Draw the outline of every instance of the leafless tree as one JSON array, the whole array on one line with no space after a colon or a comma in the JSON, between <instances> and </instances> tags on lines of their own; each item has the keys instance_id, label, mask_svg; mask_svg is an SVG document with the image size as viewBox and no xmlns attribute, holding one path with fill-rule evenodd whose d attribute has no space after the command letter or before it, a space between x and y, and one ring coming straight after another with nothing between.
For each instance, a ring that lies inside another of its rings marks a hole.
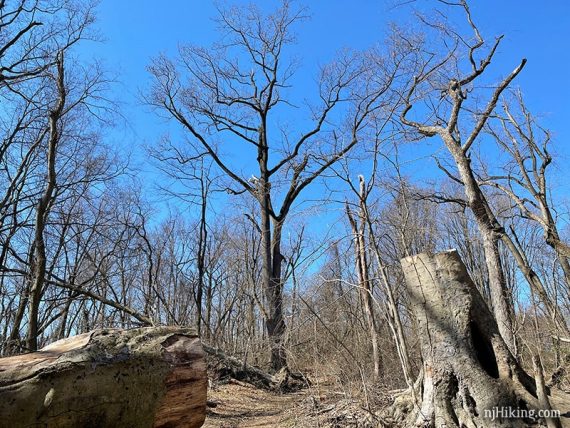
<instances>
[{"instance_id":1,"label":"leafless tree","mask_svg":"<svg viewBox=\"0 0 570 428\"><path fill-rule=\"evenodd\" d=\"M551 133L539 125L535 117L528 111L520 91L516 91L514 98L515 102L511 105L505 100L503 104L503 115L497 115L492 122L498 126L488 126L489 131L499 145L510 157L511 162L505 165L504 170L505 174L489 176L485 183L500 189L513 201L523 217L533 220L543 229L545 241L555 252L564 274L567 290L570 291L570 265L568 259L570 255L570 247L561 237L558 226L548 183L548 171L553 159L549 151L549 147L551 143Z\"/></svg>"},{"instance_id":2,"label":"leafless tree","mask_svg":"<svg viewBox=\"0 0 570 428\"><path fill-rule=\"evenodd\" d=\"M383 368L382 355L379 348L378 325L373 297L373 285L369 271L370 267L367 242L366 237L366 233L369 222L367 206L367 199L371 191L371 187L367 185L363 176L359 176L358 205L358 209L357 213L353 213L347 201L346 206L346 213L352 230L355 252L355 262L358 275L358 287L360 288L363 305L366 316L371 338L374 364L374 375L377 380L383 375Z\"/></svg>"},{"instance_id":3,"label":"leafless tree","mask_svg":"<svg viewBox=\"0 0 570 428\"><path fill-rule=\"evenodd\" d=\"M439 136L452 156L458 173L458 178L448 171L449 176L462 185L466 198L465 203L473 213L483 240L493 310L502 335L512 352L517 352L512 325L513 315L512 300L502 271L499 243L504 231L492 210L473 170L470 152L495 109L501 95L527 63L525 58L497 85L483 108L468 105L466 101L473 91L473 84L484 75L496 52L502 37L497 38L493 44L485 51L485 40L471 18L471 13L466 1L462 0L458 4L464 11L473 32L472 40L466 39L442 24L425 21L426 25L441 32L452 40L451 48L441 56L435 55L424 49L418 49L417 55L413 55L413 80L403 95L405 107L400 116L402 123L427 137ZM434 106L425 119L413 119L411 109L422 100ZM469 71L462 71L461 48L465 48ZM473 124L468 123L473 117ZM478 58L483 51L482 57Z\"/></svg>"},{"instance_id":4,"label":"leafless tree","mask_svg":"<svg viewBox=\"0 0 570 428\"><path fill-rule=\"evenodd\" d=\"M56 155L61 136L60 122L63 116L66 102L67 90L65 85L64 62L63 54L60 54L57 60L57 73L55 77L58 97L49 114L49 129L47 163L47 181L36 210L34 232L32 268L29 298L29 319L26 345L29 350L37 350L38 324L38 314L41 296L43 290L47 264L44 235L47 217L49 213L49 207L53 202L53 196L56 184Z\"/></svg>"},{"instance_id":5,"label":"leafless tree","mask_svg":"<svg viewBox=\"0 0 570 428\"><path fill-rule=\"evenodd\" d=\"M275 13L265 16L255 8L221 10L219 21L224 38L212 48L183 47L176 63L163 57L156 59L150 67L155 82L149 101L178 122L186 131L200 152L204 152L231 181L227 191L236 194L247 193L257 200L262 243L263 281L269 312L266 326L272 350L272 366L275 371L287 365L283 341L285 326L283 314L283 281L281 245L283 228L288 215L302 191L355 146L371 112L378 111L387 95L394 75L394 67L387 66L374 76L358 55L348 54L322 69L319 78L318 94L319 104L311 107L309 113L312 120L308 131L302 133L279 130L277 118L285 108L295 102L287 93L296 64L288 59L287 48L293 40L292 25L304 19L304 11L295 9L286 1ZM254 158L259 171L247 178L228 158L220 144L226 140L240 142L243 152ZM343 127L331 125L331 120L343 115ZM275 205L275 199L281 199L280 207Z\"/></svg>"}]
</instances>

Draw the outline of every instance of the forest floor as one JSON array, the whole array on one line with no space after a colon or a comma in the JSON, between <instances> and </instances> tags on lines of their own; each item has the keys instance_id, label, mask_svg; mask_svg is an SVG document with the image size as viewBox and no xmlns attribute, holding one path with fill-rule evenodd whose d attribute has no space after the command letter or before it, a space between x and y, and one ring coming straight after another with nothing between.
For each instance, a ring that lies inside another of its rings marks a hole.
<instances>
[{"instance_id":1,"label":"forest floor","mask_svg":"<svg viewBox=\"0 0 570 428\"><path fill-rule=\"evenodd\" d=\"M366 427L371 426L371 416L355 402L341 397L330 388L326 386L317 388L311 388L295 393L280 394L263 390L244 384L229 384L218 385L208 391L208 400L215 403L216 407L210 408L203 428L293 428L318 427L322 428L335 427Z\"/></svg>"},{"instance_id":2,"label":"forest floor","mask_svg":"<svg viewBox=\"0 0 570 428\"><path fill-rule=\"evenodd\" d=\"M218 405L214 408L210 408L204 427L208 428L275 427L290 427L303 426L297 424L299 416L296 411L305 397L305 392L279 395L271 392L251 387L231 384L226 384L209 391L208 399Z\"/></svg>"},{"instance_id":3,"label":"forest floor","mask_svg":"<svg viewBox=\"0 0 570 428\"><path fill-rule=\"evenodd\" d=\"M208 390L208 400L217 406L209 409L204 428L301 428L312 427L327 428L350 427L366 428L374 426L372 416L356 402L344 398L329 385L320 385L316 388L312 387L296 393L280 394L256 388L243 383L239 384L230 383L217 386ZM570 396L557 391L552 400L553 407L561 410L563 414L570 410ZM562 427L570 427L570 418L562 417Z\"/></svg>"}]
</instances>

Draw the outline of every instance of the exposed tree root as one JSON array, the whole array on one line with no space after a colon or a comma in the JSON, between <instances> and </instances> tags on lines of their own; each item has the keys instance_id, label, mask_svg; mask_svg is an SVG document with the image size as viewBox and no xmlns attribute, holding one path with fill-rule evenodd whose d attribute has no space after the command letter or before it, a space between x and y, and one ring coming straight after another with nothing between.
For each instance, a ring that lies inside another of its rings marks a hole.
<instances>
[{"instance_id":1,"label":"exposed tree root","mask_svg":"<svg viewBox=\"0 0 570 428\"><path fill-rule=\"evenodd\" d=\"M539 420L536 416L539 409L546 409L550 407L548 400L549 391L542 379L538 388L534 379L525 372L512 355L499 333L495 320L469 276L456 250L432 255L422 254L402 260L402 264L412 307L417 323L421 345L423 362L422 372L414 388L397 397L388 414L395 427L497 428L530 427L545 423L550 427L558 426L556 421Z\"/></svg>"}]
</instances>

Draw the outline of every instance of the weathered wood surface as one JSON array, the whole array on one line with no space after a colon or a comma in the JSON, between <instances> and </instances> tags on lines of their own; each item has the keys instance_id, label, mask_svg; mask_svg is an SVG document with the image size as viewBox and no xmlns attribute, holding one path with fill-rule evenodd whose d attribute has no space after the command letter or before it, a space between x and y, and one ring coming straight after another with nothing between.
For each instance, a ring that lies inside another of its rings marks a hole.
<instances>
[{"instance_id":1,"label":"weathered wood surface","mask_svg":"<svg viewBox=\"0 0 570 428\"><path fill-rule=\"evenodd\" d=\"M397 398L393 408L399 427L448 427L506 428L535 426L536 421L529 419L493 419L488 412L497 409L539 410L545 407L547 403L541 402L534 379L525 372L514 357L500 334L494 318L468 274L457 252L453 250L432 255L423 254L403 259L402 264L411 306L417 325L423 361L422 373L414 393L404 394ZM548 426L559 426L558 421L550 420ZM548 391L544 391L542 399L546 400Z\"/></svg>"},{"instance_id":2,"label":"weathered wood surface","mask_svg":"<svg viewBox=\"0 0 570 428\"><path fill-rule=\"evenodd\" d=\"M206 411L207 378L205 356L198 336L190 329L175 327L148 327L129 330L103 329L58 341L36 352L0 359L0 426L5 427L91 428L119 427L123 428L168 427L200 427L204 422Z\"/></svg>"}]
</instances>

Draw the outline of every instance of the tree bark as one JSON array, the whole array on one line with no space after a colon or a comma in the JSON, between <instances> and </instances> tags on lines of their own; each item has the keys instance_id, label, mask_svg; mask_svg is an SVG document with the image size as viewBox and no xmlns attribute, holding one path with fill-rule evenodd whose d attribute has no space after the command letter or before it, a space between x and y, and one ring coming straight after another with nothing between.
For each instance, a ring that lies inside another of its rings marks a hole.
<instances>
[{"instance_id":1,"label":"tree bark","mask_svg":"<svg viewBox=\"0 0 570 428\"><path fill-rule=\"evenodd\" d=\"M541 359L538 355L533 355L532 359L535 377L535 381L537 390L537 396L542 409L548 410L552 410L552 406L548 397L548 390L545 384L544 375ZM562 427L561 423L559 419L551 418L546 418L546 424L547 428L560 428Z\"/></svg>"},{"instance_id":2,"label":"tree bark","mask_svg":"<svg viewBox=\"0 0 570 428\"><path fill-rule=\"evenodd\" d=\"M418 385L421 402L413 404L401 397L394 405L395 415L403 415L402 406L408 406L406 415L398 426L447 427L532 427L533 420L511 419L493 418L493 409L542 409L534 380L521 368L501 336L496 322L466 270L457 252L453 250L433 255L422 254L403 259L402 263L413 312L416 318L423 360L423 377Z\"/></svg>"},{"instance_id":3,"label":"tree bark","mask_svg":"<svg viewBox=\"0 0 570 428\"><path fill-rule=\"evenodd\" d=\"M367 244L365 236L366 225L369 220L366 201L368 195L363 175L359 176L359 208L357 213L358 221L354 216L347 202L346 205L346 211L352 231L355 249L355 263L359 284L359 289L362 301L372 345L372 355L374 367L374 379L377 381L384 376L384 366L382 356L379 347L379 329L375 315L373 298L372 281L370 280Z\"/></svg>"},{"instance_id":4,"label":"tree bark","mask_svg":"<svg viewBox=\"0 0 570 428\"><path fill-rule=\"evenodd\" d=\"M58 97L54 109L49 112L49 135L47 159L47 181L36 209L35 229L33 242L34 254L31 266L31 284L29 296L29 318L26 345L29 350L36 351L38 344L38 333L39 327L38 323L40 302L44 289L47 259L46 254L44 231L51 206L57 178L56 163L57 148L60 141L61 131L58 123L63 114L66 98L65 78L63 58L63 53L59 53L57 60L57 85Z\"/></svg>"},{"instance_id":5,"label":"tree bark","mask_svg":"<svg viewBox=\"0 0 570 428\"><path fill-rule=\"evenodd\" d=\"M283 294L282 263L283 257L281 253L282 222L273 219L273 233L269 239L271 243L269 250L270 258L268 262L270 268L267 280L266 289L269 317L266 321L267 331L271 349L271 357L270 364L273 372L277 372L288 367L287 362L287 356L285 348L285 338L286 326L283 314Z\"/></svg>"},{"instance_id":6,"label":"tree bark","mask_svg":"<svg viewBox=\"0 0 570 428\"><path fill-rule=\"evenodd\" d=\"M203 295L205 286L207 239L208 239L207 218L206 219L207 211L208 193L204 183L205 178L203 170L200 180L201 196L199 230L198 243L197 260L198 278L195 295L197 313L196 320L196 326L198 334L202 336L203 310Z\"/></svg>"},{"instance_id":7,"label":"tree bark","mask_svg":"<svg viewBox=\"0 0 570 428\"><path fill-rule=\"evenodd\" d=\"M462 181L468 205L474 215L482 239L489 279L489 286L492 309L502 337L512 353L517 355L517 346L513 332L513 321L511 293L507 286L503 270L499 248L499 242L503 229L495 217L483 193L474 176L470 159L465 151L454 140L450 134L445 134L441 137L454 158Z\"/></svg>"},{"instance_id":8,"label":"tree bark","mask_svg":"<svg viewBox=\"0 0 570 428\"><path fill-rule=\"evenodd\" d=\"M565 335L570 334L569 328L564 316L560 311L556 302L551 299L541 279L531 266L528 261L527 257L521 249L515 230L513 228L512 234L517 242L517 245L508 233L502 233L501 237L502 241L510 251L521 272L534 292L536 292L540 300L544 306L553 323L560 332Z\"/></svg>"},{"instance_id":9,"label":"tree bark","mask_svg":"<svg viewBox=\"0 0 570 428\"><path fill-rule=\"evenodd\" d=\"M548 225L545 229L545 241L555 251L563 271L567 288L570 292L570 247L560 239L560 238L555 221L549 211L548 216Z\"/></svg>"},{"instance_id":10,"label":"tree bark","mask_svg":"<svg viewBox=\"0 0 570 428\"><path fill-rule=\"evenodd\" d=\"M3 426L21 427L36 426L65 428L84 427L130 427L134 428L155 427L200 427L205 420L207 379L205 357L198 337L191 329L174 327L149 327L130 330L112 329L97 330L58 341L36 352L0 359L0 420Z\"/></svg>"}]
</instances>

